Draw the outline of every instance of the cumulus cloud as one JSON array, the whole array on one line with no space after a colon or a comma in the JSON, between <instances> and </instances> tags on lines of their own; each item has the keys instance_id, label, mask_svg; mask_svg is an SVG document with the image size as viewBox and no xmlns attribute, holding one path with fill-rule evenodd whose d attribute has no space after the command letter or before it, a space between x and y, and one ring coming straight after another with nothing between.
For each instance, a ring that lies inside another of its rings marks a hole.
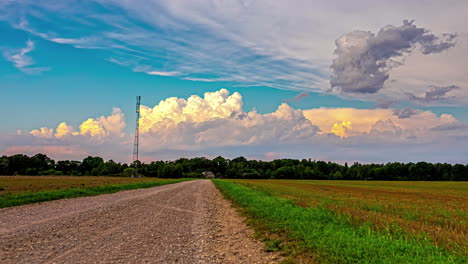
<instances>
[{"instance_id":1,"label":"cumulus cloud","mask_svg":"<svg viewBox=\"0 0 468 264\"><path fill-rule=\"evenodd\" d=\"M349 135L349 131L352 130L352 123L348 121L344 121L340 123L335 123L331 129L330 132L340 137L341 138L347 137Z\"/></svg>"},{"instance_id":2,"label":"cumulus cloud","mask_svg":"<svg viewBox=\"0 0 468 264\"><path fill-rule=\"evenodd\" d=\"M389 136L400 136L402 132L402 129L398 126L393 123L391 119L386 119L388 120L380 120L378 121L374 124L369 132L370 135Z\"/></svg>"},{"instance_id":3,"label":"cumulus cloud","mask_svg":"<svg viewBox=\"0 0 468 264\"><path fill-rule=\"evenodd\" d=\"M30 134L37 137L46 138L52 138L53 136L54 129L50 129L46 127L43 127L38 130L37 129L35 130L30 131Z\"/></svg>"},{"instance_id":4,"label":"cumulus cloud","mask_svg":"<svg viewBox=\"0 0 468 264\"><path fill-rule=\"evenodd\" d=\"M74 128L66 123L67 122L61 122L56 129L55 137L57 138L61 138L65 136L73 133L74 135Z\"/></svg>"},{"instance_id":5,"label":"cumulus cloud","mask_svg":"<svg viewBox=\"0 0 468 264\"><path fill-rule=\"evenodd\" d=\"M105 130L105 135L110 135L123 136L123 129L124 129L126 125L124 115L120 108L113 108L112 113L110 116L102 116L97 119L97 121L101 127Z\"/></svg>"},{"instance_id":6,"label":"cumulus cloud","mask_svg":"<svg viewBox=\"0 0 468 264\"><path fill-rule=\"evenodd\" d=\"M152 151L156 148L193 150L213 147L234 146L250 146L262 144L278 144L310 141L319 132L319 128L306 119L302 110L294 109L285 103L279 105L275 112L260 114L254 110L249 112L244 111L242 96L236 92L231 94L228 90L222 89L214 92L207 92L203 96L193 95L186 99L173 97L161 101L153 107L141 106L140 132L143 151ZM70 142L74 143L90 140L96 143L125 139L126 144L131 144L131 136L123 133L125 126L124 116L120 109L114 108L112 115L95 118L89 118L80 124L77 130L65 122L59 124L54 135L54 129L44 128L40 130L34 130L29 134L39 138L56 140L52 142Z\"/></svg>"},{"instance_id":7,"label":"cumulus cloud","mask_svg":"<svg viewBox=\"0 0 468 264\"><path fill-rule=\"evenodd\" d=\"M281 104L274 113L260 114L255 111L246 112L242 109L243 103L241 95L237 92L230 94L228 90L222 89L218 91L205 93L203 98L196 95L191 96L187 99L173 97L162 101L152 108L143 105L141 113L140 125L144 140L150 141L152 145L177 147L190 149L213 146L253 145L280 142L293 142L310 139L318 132L318 128L305 118L301 110L296 110L286 104Z\"/></svg>"},{"instance_id":8,"label":"cumulus cloud","mask_svg":"<svg viewBox=\"0 0 468 264\"><path fill-rule=\"evenodd\" d=\"M28 53L32 52L35 48L35 45L33 41L29 40L26 43L26 47L23 48L16 52L8 51L3 54L6 58L6 59L13 63L15 67L22 71L26 73L36 73L49 70L49 68L41 67L31 67L34 63L33 59L29 56L28 57Z\"/></svg>"},{"instance_id":9,"label":"cumulus cloud","mask_svg":"<svg viewBox=\"0 0 468 264\"><path fill-rule=\"evenodd\" d=\"M192 95L188 99L172 97L162 101L157 105L151 108L146 106L141 106L141 111L140 128L142 133L147 133L153 131L157 131L161 128L169 127L173 127L182 122L194 123L198 123L215 119L219 119L233 117L241 117L243 113L242 108L243 104L241 95L236 92L231 95L227 89L222 89L218 91L205 93L203 98L196 95Z\"/></svg>"},{"instance_id":10,"label":"cumulus cloud","mask_svg":"<svg viewBox=\"0 0 468 264\"><path fill-rule=\"evenodd\" d=\"M407 107L408 108L398 109L394 110L394 115L402 119L409 118L415 114L416 114L419 112L415 109L411 108Z\"/></svg>"},{"instance_id":11,"label":"cumulus cloud","mask_svg":"<svg viewBox=\"0 0 468 264\"><path fill-rule=\"evenodd\" d=\"M409 139L413 137L427 138L432 128L444 125L453 124L459 122L451 115L447 114L443 114L439 116L430 111L425 111L413 109L393 110L395 109L366 109L344 108L318 108L305 110L303 112L306 118L319 127L323 134L331 133L344 138L356 136L371 136L383 131L393 131L391 135L400 136ZM401 129L401 133L396 131ZM375 132L371 133L372 129Z\"/></svg>"},{"instance_id":12,"label":"cumulus cloud","mask_svg":"<svg viewBox=\"0 0 468 264\"><path fill-rule=\"evenodd\" d=\"M384 27L376 34L369 31L364 31L356 30L346 34L337 39L335 43L336 44L335 57L331 66L333 73L331 77L331 89L339 92L355 94L369 94L376 93L381 90L384 86L385 81L389 78L389 70L404 63L396 61L408 54L418 46L421 53L427 55L427 54L438 53L448 49L455 45L456 34L444 34L441 36L436 36L427 29L418 27L411 21L405 20L402 25L397 27L390 25Z\"/></svg>"},{"instance_id":13,"label":"cumulus cloud","mask_svg":"<svg viewBox=\"0 0 468 264\"><path fill-rule=\"evenodd\" d=\"M302 158L307 157L362 161L364 158L356 158L355 153L368 153L371 161L376 149L399 149L406 148L405 153L426 153L421 149L437 142L441 144L454 144L454 140L466 139L467 126L448 114L437 115L430 111L411 109L367 109L339 108L295 109L284 103L271 113L262 114L255 111L243 111L243 97L238 93L230 93L226 88L200 96L194 95L187 98L172 97L161 101L153 107L142 106L140 149L147 161L160 158L172 159L184 156L195 156L206 155L214 157L220 155L231 157L240 155L261 158L287 157ZM47 153L56 158L69 157L83 158L83 155L97 155L127 162L131 160L131 154L133 135L124 133L125 124L124 115L119 108L114 108L111 115L87 119L75 129L66 122L60 123L56 129L43 127L27 134L21 133L4 140L0 134L0 151L11 154L17 152L31 153L35 151ZM457 158L456 154L449 157Z\"/></svg>"},{"instance_id":14,"label":"cumulus cloud","mask_svg":"<svg viewBox=\"0 0 468 264\"><path fill-rule=\"evenodd\" d=\"M69 136L87 136L97 138L99 139L108 136L115 136L122 137L124 136L123 129L125 128L125 124L124 115L119 108L114 108L110 116L102 116L96 119L90 118L83 122L79 126L79 130L77 131L70 125L65 122L59 124L56 129L56 133L54 135L54 129L52 128L43 127L38 130L37 129L30 131L30 134L36 137L45 138L54 138L58 139L63 138Z\"/></svg>"}]
</instances>

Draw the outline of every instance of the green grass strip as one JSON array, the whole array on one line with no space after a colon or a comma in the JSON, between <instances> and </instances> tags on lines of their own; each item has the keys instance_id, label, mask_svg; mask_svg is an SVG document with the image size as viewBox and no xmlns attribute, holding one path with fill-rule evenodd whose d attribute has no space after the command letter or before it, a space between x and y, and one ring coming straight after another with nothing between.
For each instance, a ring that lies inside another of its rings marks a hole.
<instances>
[{"instance_id":1,"label":"green grass strip","mask_svg":"<svg viewBox=\"0 0 468 264\"><path fill-rule=\"evenodd\" d=\"M462 263L467 260L452 255L430 243L407 239L393 237L389 234L383 234L375 232L367 224L358 228L352 226L346 219L322 207L305 208L295 205L290 200L272 195L261 191L256 191L244 186L223 180L212 180L228 199L232 200L244 209L247 214L253 221L267 227L272 233L278 230L285 230L287 237L298 243L297 247L304 248L317 255L320 262L327 263Z\"/></svg>"},{"instance_id":2,"label":"green grass strip","mask_svg":"<svg viewBox=\"0 0 468 264\"><path fill-rule=\"evenodd\" d=\"M193 179L173 179L169 180L150 182L143 182L122 184L99 186L84 188L74 188L45 191L35 192L24 192L13 194L8 194L0 196L0 208L10 207L34 203L49 201L53 200L64 199L87 196L93 196L101 194L106 194L118 192L118 191L152 187L192 180Z\"/></svg>"}]
</instances>

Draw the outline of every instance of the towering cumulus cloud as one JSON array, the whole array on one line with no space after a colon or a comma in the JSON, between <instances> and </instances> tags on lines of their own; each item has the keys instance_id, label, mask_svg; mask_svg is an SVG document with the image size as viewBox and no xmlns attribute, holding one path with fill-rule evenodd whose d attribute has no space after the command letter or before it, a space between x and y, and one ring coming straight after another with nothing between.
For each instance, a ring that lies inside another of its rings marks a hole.
<instances>
[{"instance_id":1,"label":"towering cumulus cloud","mask_svg":"<svg viewBox=\"0 0 468 264\"><path fill-rule=\"evenodd\" d=\"M285 104L281 104L274 113L260 114L255 111L246 112L242 109L243 103L241 95L236 92L231 95L225 88L218 91L205 93L203 98L196 95L191 96L187 99L179 98L168 98L152 108L142 106L141 129L145 141L157 146L188 149L195 149L203 147L212 147L244 145L252 145L270 143L281 143L303 141L311 138L320 130L304 117L302 110L296 110Z\"/></svg>"},{"instance_id":2,"label":"towering cumulus cloud","mask_svg":"<svg viewBox=\"0 0 468 264\"><path fill-rule=\"evenodd\" d=\"M203 96L193 95L186 98L168 98L151 107L142 105L140 124L141 132L140 151L147 161L161 158L174 159L182 156L205 155L241 155L248 156L253 154L269 158L296 155L299 148L301 157L307 156L314 157L332 152L354 161L357 152L374 157L375 150L386 144L408 146L407 151L415 149L424 150L425 146L434 142L451 142L466 137L467 126L448 114L438 115L432 112L409 108L397 109L318 108L302 110L293 108L285 103L279 105L275 111L261 114L255 111L244 111L242 94L223 89L213 92L207 92ZM44 153L57 158L82 158L86 155L100 155L118 160L128 161L133 139L132 134L125 134L124 114L117 108L113 108L112 115L88 118L74 127L63 121L55 129L44 127L31 131L29 135L17 134L2 153L8 154L23 153L29 154ZM430 93L427 97L436 96Z\"/></svg>"},{"instance_id":3,"label":"towering cumulus cloud","mask_svg":"<svg viewBox=\"0 0 468 264\"><path fill-rule=\"evenodd\" d=\"M367 31L353 31L342 36L336 40L335 58L332 63L331 67L333 71L331 79L331 89L339 92L346 93L375 93L382 89L385 81L389 78L389 70L401 64L395 60L404 55L419 47L419 51L423 54L439 53L454 46L456 34L444 34L439 37L433 34L428 30L424 28L419 28L410 21L405 20L401 26L397 27L391 25L381 28L377 34Z\"/></svg>"},{"instance_id":4,"label":"towering cumulus cloud","mask_svg":"<svg viewBox=\"0 0 468 264\"><path fill-rule=\"evenodd\" d=\"M152 108L146 106L142 106L140 124L142 133L157 132L160 128L173 127L182 122L198 123L215 119L219 119L231 117L236 117L242 114L242 96L237 92L230 95L227 89L222 89L218 91L205 93L203 98L196 95L192 95L187 99L172 97L162 101L157 105Z\"/></svg>"}]
</instances>

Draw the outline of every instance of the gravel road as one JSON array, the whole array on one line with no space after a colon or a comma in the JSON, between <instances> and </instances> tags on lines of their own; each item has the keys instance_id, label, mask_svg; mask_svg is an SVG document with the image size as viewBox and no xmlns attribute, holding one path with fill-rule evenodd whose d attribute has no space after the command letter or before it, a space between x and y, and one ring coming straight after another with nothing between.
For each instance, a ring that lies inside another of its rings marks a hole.
<instances>
[{"instance_id":1,"label":"gravel road","mask_svg":"<svg viewBox=\"0 0 468 264\"><path fill-rule=\"evenodd\" d=\"M265 252L263 243L252 239L253 231L246 226L241 218L209 180L198 180L144 189L133 190L91 197L85 197L0 209L0 263L278 263L281 259L278 254Z\"/></svg>"}]
</instances>

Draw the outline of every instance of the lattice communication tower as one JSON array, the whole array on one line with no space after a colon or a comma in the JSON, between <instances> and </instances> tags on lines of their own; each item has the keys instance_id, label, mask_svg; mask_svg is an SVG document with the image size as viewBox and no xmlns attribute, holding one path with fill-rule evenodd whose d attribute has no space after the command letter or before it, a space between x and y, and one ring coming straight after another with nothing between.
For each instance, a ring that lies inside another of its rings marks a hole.
<instances>
[{"instance_id":1,"label":"lattice communication tower","mask_svg":"<svg viewBox=\"0 0 468 264\"><path fill-rule=\"evenodd\" d=\"M138 158L139 152L139 130L140 110L140 106L141 96L137 96L136 99L136 122L135 135L133 153L133 163L135 167L135 171L134 175L131 176L133 177L140 177L138 173L139 157Z\"/></svg>"}]
</instances>

